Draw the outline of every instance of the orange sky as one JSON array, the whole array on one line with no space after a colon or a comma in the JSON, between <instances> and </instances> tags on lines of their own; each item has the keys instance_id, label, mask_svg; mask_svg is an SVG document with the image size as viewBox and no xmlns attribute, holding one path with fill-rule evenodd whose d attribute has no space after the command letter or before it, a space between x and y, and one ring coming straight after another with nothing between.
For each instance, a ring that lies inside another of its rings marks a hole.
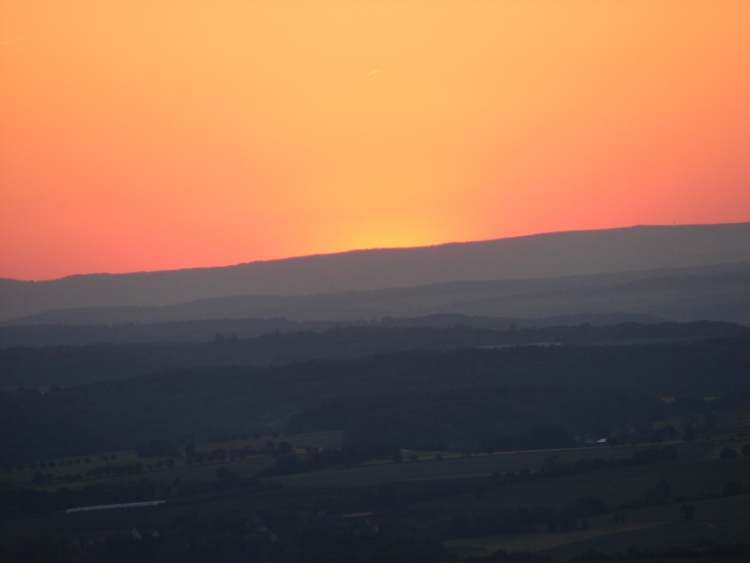
<instances>
[{"instance_id":1,"label":"orange sky","mask_svg":"<svg viewBox=\"0 0 750 563\"><path fill-rule=\"evenodd\" d=\"M649 223L750 221L750 1L737 0L0 0L0 276L39 279L81 272L177 268L363 247L408 245L487 238L544 231Z\"/></svg>"}]
</instances>

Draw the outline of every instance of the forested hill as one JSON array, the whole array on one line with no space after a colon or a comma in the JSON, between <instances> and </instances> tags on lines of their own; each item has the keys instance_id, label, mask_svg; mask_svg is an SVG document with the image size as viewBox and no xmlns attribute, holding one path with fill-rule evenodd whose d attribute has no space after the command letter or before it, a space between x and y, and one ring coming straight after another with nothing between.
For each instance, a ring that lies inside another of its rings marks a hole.
<instances>
[{"instance_id":1,"label":"forested hill","mask_svg":"<svg viewBox=\"0 0 750 563\"><path fill-rule=\"evenodd\" d=\"M735 338L718 340L608 346L519 347L510 349L478 350L411 351L344 361L319 361L269 368L247 367L204 367L41 392L25 390L0 393L0 460L33 460L131 448L151 440L168 440L182 445L188 441L224 439L260 432L342 430L354 446L376 448L404 447L420 449L476 447L480 441L494 447L553 447L569 445L574 435L614 434L627 428L650 427L652 419L679 416L701 416L721 408L722 413L746 412L750 403L750 338ZM535 429L555 427L540 434Z\"/></svg>"},{"instance_id":2,"label":"forested hill","mask_svg":"<svg viewBox=\"0 0 750 563\"><path fill-rule=\"evenodd\" d=\"M412 350L447 350L463 348L485 348L527 345L592 344L602 345L750 337L750 327L712 322L643 324L629 323L607 326L590 325L524 328L511 322L503 329L473 328L470 319L454 318L455 326L439 327L445 319L413 319L403 327L398 321L371 326L349 326L316 331L270 333L251 338L239 338L231 334L219 334L213 341L197 343L191 342L128 344L105 344L78 346L55 346L39 348L11 348L0 350L0 388L14 388L20 386L66 386L152 374L162 370L208 366L266 366L325 359L336 360ZM438 327L430 327L429 322L438 323ZM489 322L479 318L480 324Z\"/></svg>"}]
</instances>

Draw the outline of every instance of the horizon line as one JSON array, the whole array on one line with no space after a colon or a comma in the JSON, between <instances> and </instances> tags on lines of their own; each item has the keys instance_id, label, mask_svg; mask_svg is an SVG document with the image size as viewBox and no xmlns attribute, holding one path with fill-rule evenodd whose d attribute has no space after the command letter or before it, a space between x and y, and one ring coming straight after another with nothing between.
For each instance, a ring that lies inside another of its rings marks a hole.
<instances>
[{"instance_id":1,"label":"horizon line","mask_svg":"<svg viewBox=\"0 0 750 563\"><path fill-rule=\"evenodd\" d=\"M657 228L680 228L743 225L750 225L750 220L709 223L636 224L598 228L569 229L546 231L473 240L456 240L417 245L352 248L327 252L315 252L308 254L275 257L251 260L220 265L190 266L150 270L142 270L98 272L94 271L69 274L55 277L31 279L7 277L0 277L0 282L31 283L48 283L83 277L132 276L193 271L226 269L265 263L301 260L319 257L335 256L360 253L392 251L402 251L464 245L489 243L508 240L590 232L601 232L621 230Z\"/></svg>"}]
</instances>

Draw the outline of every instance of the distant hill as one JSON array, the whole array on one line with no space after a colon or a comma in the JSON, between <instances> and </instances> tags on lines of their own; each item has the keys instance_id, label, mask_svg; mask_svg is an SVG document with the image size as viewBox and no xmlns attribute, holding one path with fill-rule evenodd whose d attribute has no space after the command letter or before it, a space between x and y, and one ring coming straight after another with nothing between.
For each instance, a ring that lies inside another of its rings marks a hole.
<instances>
[{"instance_id":1,"label":"distant hill","mask_svg":"<svg viewBox=\"0 0 750 563\"><path fill-rule=\"evenodd\" d=\"M305 332L310 333L336 328L359 327L384 328L414 328L443 329L466 328L482 330L500 330L589 325L595 326L633 324L645 325L659 323L664 320L649 315L614 313L612 314L590 315L585 314L544 318L537 318L533 320L511 318L472 316L458 314L432 315L417 317L387 317L375 322L292 321L280 318L258 319L251 318L191 320L184 321L101 324L55 324L49 323L0 325L0 349L16 347L76 346L95 344L167 343L185 343L218 342L252 338L258 336Z\"/></svg>"},{"instance_id":2,"label":"distant hill","mask_svg":"<svg viewBox=\"0 0 750 563\"><path fill-rule=\"evenodd\" d=\"M311 332L335 327L338 323L314 322L299 322L282 319L210 319L205 320L145 323L89 324L26 324L0 325L0 349L14 347L76 346L105 343L117 344L140 343L203 342L221 341L223 339L245 339L267 334L276 334L306 331Z\"/></svg>"},{"instance_id":3,"label":"distant hill","mask_svg":"<svg viewBox=\"0 0 750 563\"><path fill-rule=\"evenodd\" d=\"M13 325L97 325L117 323L170 323L196 320L279 319L301 322L345 323L381 321L386 317L393 326L406 317L411 324L418 316L422 327L429 320L431 327L469 325L478 328L505 328L512 323L530 325L610 324L623 322L686 321L709 320L750 324L750 262L704 267L520 280L457 282L410 287L311 295L258 295L223 297L172 305L131 307L97 307L51 311L18 320ZM277 320L277 326L266 321L269 331L283 328ZM130 333L138 332L138 328L129 328Z\"/></svg>"},{"instance_id":4,"label":"distant hill","mask_svg":"<svg viewBox=\"0 0 750 563\"><path fill-rule=\"evenodd\" d=\"M0 321L58 309L110 306L124 307L166 305L237 295L256 295L259 303L277 303L263 295L300 296L325 292L363 291L386 288L439 284L461 280L471 282L493 280L536 279L642 270L697 267L734 262L750 262L750 223L683 226L645 226L617 229L555 233L495 240L403 249L370 250L259 262L227 267L111 275L105 274L74 276L53 281L31 282L0 280Z\"/></svg>"}]
</instances>

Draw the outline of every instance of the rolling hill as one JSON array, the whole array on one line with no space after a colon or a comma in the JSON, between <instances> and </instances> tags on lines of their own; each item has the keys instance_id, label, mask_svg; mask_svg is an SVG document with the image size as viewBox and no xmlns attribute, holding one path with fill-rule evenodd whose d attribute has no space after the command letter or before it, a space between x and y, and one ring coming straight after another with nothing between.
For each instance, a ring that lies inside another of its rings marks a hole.
<instances>
[{"instance_id":1,"label":"rolling hill","mask_svg":"<svg viewBox=\"0 0 750 563\"><path fill-rule=\"evenodd\" d=\"M642 226L609 230L567 232L415 248L369 250L258 262L225 267L125 274L91 274L39 282L0 280L0 321L38 314L44 311L73 308L162 306L237 295L253 295L260 308L286 300L290 302L318 293L362 292L379 289L442 284L459 280L466 282L533 280L659 269L692 268L738 262L750 262L750 223L679 226ZM489 308L494 313L504 308L496 304Z\"/></svg>"},{"instance_id":2,"label":"rolling hill","mask_svg":"<svg viewBox=\"0 0 750 563\"><path fill-rule=\"evenodd\" d=\"M443 317L448 326L459 324L451 320L451 315L502 318L501 325L506 326L514 319L539 325L602 324L630 321L647 322L655 320L689 321L710 320L750 324L750 262L705 267L642 271L540 279L455 282L422 286L308 295L243 295L201 300L171 305L126 307L96 307L54 310L16 320L12 325L87 325L175 323L198 320L279 319L313 322L346 322L379 321L385 317L400 318L434 316ZM278 322L257 321L259 327L266 326L272 331L283 327ZM129 329L140 332L148 330L144 327Z\"/></svg>"}]
</instances>

